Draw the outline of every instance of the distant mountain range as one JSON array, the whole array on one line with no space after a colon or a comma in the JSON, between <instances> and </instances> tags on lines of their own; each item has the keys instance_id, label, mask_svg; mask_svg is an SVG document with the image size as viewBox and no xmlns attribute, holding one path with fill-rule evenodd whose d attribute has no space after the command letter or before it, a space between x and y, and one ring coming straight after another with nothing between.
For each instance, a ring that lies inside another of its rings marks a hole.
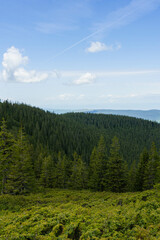
<instances>
[{"instance_id":1,"label":"distant mountain range","mask_svg":"<svg viewBox=\"0 0 160 240\"><path fill-rule=\"evenodd\" d=\"M160 122L160 110L153 110L155 109L151 110L120 110L104 109L98 109L88 111L86 111L90 113L101 114L107 114L120 115L134 117L143 119L153 121Z\"/></svg>"},{"instance_id":2,"label":"distant mountain range","mask_svg":"<svg viewBox=\"0 0 160 240\"><path fill-rule=\"evenodd\" d=\"M48 111L54 112L58 114L62 114L70 112L82 112L98 114L108 114L117 115L128 116L132 117L139 118L152 121L160 122L160 110L154 110L156 109L148 110L121 110L103 109L85 110L64 110L58 109L54 110L48 109Z\"/></svg>"}]
</instances>

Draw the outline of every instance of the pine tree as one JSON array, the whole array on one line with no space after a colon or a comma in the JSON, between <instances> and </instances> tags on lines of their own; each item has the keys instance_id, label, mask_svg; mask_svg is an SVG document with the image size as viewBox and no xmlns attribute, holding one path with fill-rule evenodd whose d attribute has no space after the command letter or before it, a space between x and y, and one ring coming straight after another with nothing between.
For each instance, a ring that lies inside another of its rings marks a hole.
<instances>
[{"instance_id":1,"label":"pine tree","mask_svg":"<svg viewBox=\"0 0 160 240\"><path fill-rule=\"evenodd\" d=\"M91 155L89 167L89 187L95 190L102 191L105 189L107 184L106 179L107 159L107 154L105 142L103 136L101 136L97 147L94 147L94 148Z\"/></svg>"},{"instance_id":2,"label":"pine tree","mask_svg":"<svg viewBox=\"0 0 160 240\"><path fill-rule=\"evenodd\" d=\"M1 178L0 176L1 182L1 194L7 193L6 192L6 184L8 180L8 177L11 165L12 165L12 161L13 149L14 139L11 133L7 130L6 122L3 118L2 123L2 124L0 128L0 172Z\"/></svg>"},{"instance_id":3,"label":"pine tree","mask_svg":"<svg viewBox=\"0 0 160 240\"><path fill-rule=\"evenodd\" d=\"M60 151L58 154L58 161L55 168L55 186L59 188L65 188L66 182L67 181L66 176L66 159L65 154L63 157Z\"/></svg>"},{"instance_id":4,"label":"pine tree","mask_svg":"<svg viewBox=\"0 0 160 240\"><path fill-rule=\"evenodd\" d=\"M36 149L34 149L34 153L32 159L33 157L34 170L35 176L37 180L39 180L41 175L42 167L42 163L44 158L48 153L46 149L44 148L43 147L40 143Z\"/></svg>"},{"instance_id":5,"label":"pine tree","mask_svg":"<svg viewBox=\"0 0 160 240\"><path fill-rule=\"evenodd\" d=\"M141 191L144 189L144 184L146 177L147 171L147 167L149 160L149 154L146 148L145 148L141 154L140 155L140 160L138 166L136 180L136 190Z\"/></svg>"},{"instance_id":6,"label":"pine tree","mask_svg":"<svg viewBox=\"0 0 160 240\"><path fill-rule=\"evenodd\" d=\"M40 185L42 185L42 186L47 188L52 187L54 186L55 178L55 168L53 160L51 156L49 155L45 157L44 158L42 164L42 169L40 179Z\"/></svg>"},{"instance_id":7,"label":"pine tree","mask_svg":"<svg viewBox=\"0 0 160 240\"><path fill-rule=\"evenodd\" d=\"M106 189L107 187L107 183L106 174L108 161L107 152L105 141L103 136L101 136L99 142L98 141L97 152L97 157L99 164L99 168L100 166L99 171L100 169L99 174L100 183L99 186L99 190L102 191Z\"/></svg>"},{"instance_id":8,"label":"pine tree","mask_svg":"<svg viewBox=\"0 0 160 240\"><path fill-rule=\"evenodd\" d=\"M98 191L99 190L100 180L100 174L101 164L99 167L99 164L97 156L97 150L95 146L94 148L91 155L90 159L89 170L89 182L88 184L89 188L93 189Z\"/></svg>"},{"instance_id":9,"label":"pine tree","mask_svg":"<svg viewBox=\"0 0 160 240\"><path fill-rule=\"evenodd\" d=\"M35 177L34 179L33 165L31 159L31 154L30 156L31 149L29 144L23 131L22 127L21 127L18 133L18 134L17 138L14 144L13 160L9 175L9 178L7 182L6 188L8 193L15 194L24 194L33 191L34 187Z\"/></svg>"},{"instance_id":10,"label":"pine tree","mask_svg":"<svg viewBox=\"0 0 160 240\"><path fill-rule=\"evenodd\" d=\"M126 185L126 177L127 169L122 157L120 153L120 146L119 141L117 137L115 137L112 139L112 143L110 149L110 154L108 168L108 182L109 190L113 191L114 192L121 192L125 191Z\"/></svg>"},{"instance_id":11,"label":"pine tree","mask_svg":"<svg viewBox=\"0 0 160 240\"><path fill-rule=\"evenodd\" d=\"M153 142L151 147L149 156L149 160L146 167L145 172L144 181L144 185L143 190L150 189L152 189L155 184L159 182L159 178L158 173L160 158L157 152L156 147L154 142Z\"/></svg>"},{"instance_id":12,"label":"pine tree","mask_svg":"<svg viewBox=\"0 0 160 240\"><path fill-rule=\"evenodd\" d=\"M70 180L71 188L76 189L83 189L87 187L87 174L86 167L81 157L82 156L80 156L75 152L73 155L73 163L72 172Z\"/></svg>"},{"instance_id":13,"label":"pine tree","mask_svg":"<svg viewBox=\"0 0 160 240\"><path fill-rule=\"evenodd\" d=\"M135 177L137 177L136 173L137 175L136 161L134 161L131 165L128 175L128 179L127 183L128 181L127 187L127 191L133 192L136 191L136 182L137 178Z\"/></svg>"}]
</instances>

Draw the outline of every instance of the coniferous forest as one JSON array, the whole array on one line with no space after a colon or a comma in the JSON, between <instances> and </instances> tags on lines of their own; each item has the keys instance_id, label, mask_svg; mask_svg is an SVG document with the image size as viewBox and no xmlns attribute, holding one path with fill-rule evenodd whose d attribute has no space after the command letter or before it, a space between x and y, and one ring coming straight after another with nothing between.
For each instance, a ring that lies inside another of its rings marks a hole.
<instances>
[{"instance_id":1,"label":"coniferous forest","mask_svg":"<svg viewBox=\"0 0 160 240\"><path fill-rule=\"evenodd\" d=\"M146 239L160 239L160 216L159 212L160 206L160 127L159 123L124 116L104 115L97 115L86 113L71 113L59 115L23 104L10 103L6 101L0 104L0 231L0 239L19 240L23 239L38 240L60 240L73 239L77 240L106 239L116 240L121 239L131 240Z\"/></svg>"},{"instance_id":2,"label":"coniferous forest","mask_svg":"<svg viewBox=\"0 0 160 240\"><path fill-rule=\"evenodd\" d=\"M34 191L43 188L82 189L90 189L96 191L110 191L112 192L141 191L153 188L155 184L160 183L160 156L159 152L160 134L160 125L157 123L123 116L103 115L99 115L80 113L73 113L58 115L22 104L14 104L7 102L0 103L0 114L1 118L0 133L0 178L1 193L18 194L22 194Z\"/></svg>"}]
</instances>

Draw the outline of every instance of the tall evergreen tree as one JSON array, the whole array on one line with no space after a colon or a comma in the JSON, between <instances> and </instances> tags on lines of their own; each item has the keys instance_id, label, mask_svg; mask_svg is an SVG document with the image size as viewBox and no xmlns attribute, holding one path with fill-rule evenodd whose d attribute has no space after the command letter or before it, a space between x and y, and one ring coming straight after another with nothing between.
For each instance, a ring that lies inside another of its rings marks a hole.
<instances>
[{"instance_id":1,"label":"tall evergreen tree","mask_svg":"<svg viewBox=\"0 0 160 240\"><path fill-rule=\"evenodd\" d=\"M70 180L71 188L76 189L83 189L87 187L87 174L86 167L81 157L82 156L80 156L75 152L73 155L73 161L72 172Z\"/></svg>"},{"instance_id":2,"label":"tall evergreen tree","mask_svg":"<svg viewBox=\"0 0 160 240\"><path fill-rule=\"evenodd\" d=\"M59 188L65 188L66 182L67 182L66 175L66 159L65 155L63 156L60 151L58 154L58 159L55 169L55 186Z\"/></svg>"},{"instance_id":3,"label":"tall evergreen tree","mask_svg":"<svg viewBox=\"0 0 160 240\"><path fill-rule=\"evenodd\" d=\"M160 158L159 156L154 142L153 142L151 147L149 156L149 160L146 167L145 171L144 184L143 190L150 189L152 189L155 184L159 182L160 178L158 174L159 166Z\"/></svg>"},{"instance_id":4,"label":"tall evergreen tree","mask_svg":"<svg viewBox=\"0 0 160 240\"><path fill-rule=\"evenodd\" d=\"M125 191L126 187L126 179L127 169L122 157L120 153L120 146L119 141L117 137L115 137L112 139L112 143L110 149L110 154L108 166L108 182L109 190L113 191L114 192L121 192Z\"/></svg>"},{"instance_id":5,"label":"tall evergreen tree","mask_svg":"<svg viewBox=\"0 0 160 240\"><path fill-rule=\"evenodd\" d=\"M88 184L89 188L93 189L98 191L99 190L100 180L100 174L101 164L100 166L98 161L97 154L97 149L95 146L94 148L91 155L90 159L89 170L89 180Z\"/></svg>"},{"instance_id":6,"label":"tall evergreen tree","mask_svg":"<svg viewBox=\"0 0 160 240\"><path fill-rule=\"evenodd\" d=\"M27 193L33 191L34 187L35 179L34 177L33 166L30 153L31 152L31 148L23 131L22 127L21 127L18 133L17 139L16 140L14 144L13 161L10 169L9 176L6 187L8 193L15 194L22 194Z\"/></svg>"},{"instance_id":7,"label":"tall evergreen tree","mask_svg":"<svg viewBox=\"0 0 160 240\"><path fill-rule=\"evenodd\" d=\"M135 161L131 164L130 169L128 175L127 191L133 192L136 191L136 187L137 173L136 161Z\"/></svg>"},{"instance_id":8,"label":"tall evergreen tree","mask_svg":"<svg viewBox=\"0 0 160 240\"><path fill-rule=\"evenodd\" d=\"M138 166L136 180L136 190L141 191L144 189L144 184L146 177L147 172L147 168L149 160L149 154L146 148L145 148L141 154L140 155L140 160Z\"/></svg>"},{"instance_id":9,"label":"tall evergreen tree","mask_svg":"<svg viewBox=\"0 0 160 240\"><path fill-rule=\"evenodd\" d=\"M42 164L42 169L40 178L40 182L41 186L49 188L49 187L53 187L54 186L55 178L55 166L52 158L49 154L48 156L44 157Z\"/></svg>"},{"instance_id":10,"label":"tall evergreen tree","mask_svg":"<svg viewBox=\"0 0 160 240\"><path fill-rule=\"evenodd\" d=\"M0 183L1 189L1 194L7 193L6 192L6 184L8 180L8 176L10 171L10 168L12 164L12 160L13 150L14 139L12 135L7 129L6 121L3 118L2 123L2 124L0 128L0 175L1 185Z\"/></svg>"},{"instance_id":11,"label":"tall evergreen tree","mask_svg":"<svg viewBox=\"0 0 160 240\"><path fill-rule=\"evenodd\" d=\"M93 149L90 160L89 171L89 187L95 190L101 191L105 190L107 184L106 182L106 178L107 160L107 154L105 142L103 136L101 136L99 142L98 141L98 146Z\"/></svg>"}]
</instances>

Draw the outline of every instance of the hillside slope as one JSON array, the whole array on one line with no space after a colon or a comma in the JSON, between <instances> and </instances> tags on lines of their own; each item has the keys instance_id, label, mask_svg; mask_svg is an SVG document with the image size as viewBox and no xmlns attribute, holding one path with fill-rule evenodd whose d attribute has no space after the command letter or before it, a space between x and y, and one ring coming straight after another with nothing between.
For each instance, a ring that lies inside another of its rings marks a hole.
<instances>
[{"instance_id":1,"label":"hillside slope","mask_svg":"<svg viewBox=\"0 0 160 240\"><path fill-rule=\"evenodd\" d=\"M112 139L115 135L119 138L121 147L121 153L123 154L124 158L129 164L135 160L138 162L139 158L139 155L145 147L150 148L152 142L154 141L159 149L160 139L160 125L157 123L129 117L121 116L99 114L81 113L74 113L58 115L33 107L22 104L13 104L8 102L0 103L0 121L4 117L7 121L8 127L13 132L17 130L21 124L23 125L26 133L28 134L29 138L35 149L41 144L48 149L52 153L57 153L61 151L70 156L76 151L77 153L81 155L86 162L89 162L90 155L94 147L102 134L104 137L107 145L109 148Z\"/></svg>"}]
</instances>

